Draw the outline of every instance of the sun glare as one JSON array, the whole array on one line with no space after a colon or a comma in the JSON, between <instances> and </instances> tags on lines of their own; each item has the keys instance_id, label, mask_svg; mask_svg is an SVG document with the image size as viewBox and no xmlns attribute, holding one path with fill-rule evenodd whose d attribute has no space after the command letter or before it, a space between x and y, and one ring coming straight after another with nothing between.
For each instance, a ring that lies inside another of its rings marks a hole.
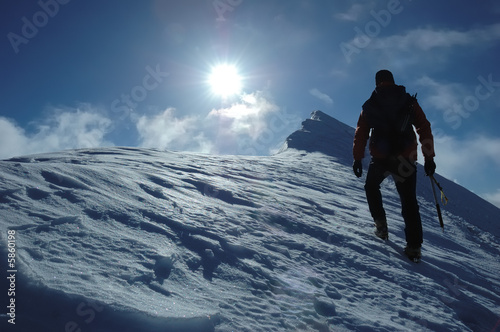
<instances>
[{"instance_id":1,"label":"sun glare","mask_svg":"<svg viewBox=\"0 0 500 332\"><path fill-rule=\"evenodd\" d=\"M222 64L214 67L210 75L209 82L212 89L213 93L225 97L239 93L241 89L241 78L235 66L226 64Z\"/></svg>"}]
</instances>

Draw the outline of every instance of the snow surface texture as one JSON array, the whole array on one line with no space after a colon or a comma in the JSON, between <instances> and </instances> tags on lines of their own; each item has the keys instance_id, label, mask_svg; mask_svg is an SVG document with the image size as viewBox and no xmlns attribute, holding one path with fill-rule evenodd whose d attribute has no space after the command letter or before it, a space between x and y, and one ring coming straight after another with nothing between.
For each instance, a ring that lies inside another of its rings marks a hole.
<instances>
[{"instance_id":1,"label":"snow surface texture","mask_svg":"<svg viewBox=\"0 0 500 332\"><path fill-rule=\"evenodd\" d=\"M429 181L420 169L418 193L424 228L423 261L416 265L401 254L405 243L399 200L392 180L384 181L383 194L389 221L390 240L385 242L375 237L363 190L364 181L353 176L351 151L354 129L318 111L303 123L303 128L290 136L279 154L267 157L216 156L127 148L81 150L14 158L0 162L1 294L0 331L498 331L500 316L500 210L467 190L438 176L451 202L443 209L445 231L440 229ZM8 323L7 307L7 230L15 231L16 245L15 325Z\"/></svg>"}]
</instances>

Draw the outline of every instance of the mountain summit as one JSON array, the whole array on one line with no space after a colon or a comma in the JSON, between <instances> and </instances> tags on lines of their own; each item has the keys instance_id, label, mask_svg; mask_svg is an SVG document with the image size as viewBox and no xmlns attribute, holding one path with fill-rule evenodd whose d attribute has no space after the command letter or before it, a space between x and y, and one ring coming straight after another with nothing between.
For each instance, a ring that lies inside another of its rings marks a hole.
<instances>
[{"instance_id":1,"label":"mountain summit","mask_svg":"<svg viewBox=\"0 0 500 332\"><path fill-rule=\"evenodd\" d=\"M352 162L352 148L354 133L355 129L318 110L311 113L311 117L302 122L302 128L291 134L286 140L280 152L290 149L302 150L308 152L320 152L346 162Z\"/></svg>"},{"instance_id":2,"label":"mountain summit","mask_svg":"<svg viewBox=\"0 0 500 332\"><path fill-rule=\"evenodd\" d=\"M270 157L216 156L120 147L77 150L20 157L0 161L0 247L1 331L221 331L494 331L500 324L499 210L465 189L439 177L452 202L444 210L445 232L440 230L430 189L423 177L418 192L424 229L423 262L413 264L402 254L404 231L397 194L389 180L383 187L391 241L384 242L375 237L364 197L363 181L354 176L348 161L353 129L320 112L314 112L303 128L289 137L283 152Z\"/></svg>"}]
</instances>

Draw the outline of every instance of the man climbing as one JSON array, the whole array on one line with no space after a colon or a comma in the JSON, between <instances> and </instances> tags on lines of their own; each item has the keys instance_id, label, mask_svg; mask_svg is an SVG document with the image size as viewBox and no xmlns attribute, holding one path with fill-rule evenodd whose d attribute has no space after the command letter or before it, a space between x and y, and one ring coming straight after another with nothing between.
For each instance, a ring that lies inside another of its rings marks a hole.
<instances>
[{"instance_id":1,"label":"man climbing","mask_svg":"<svg viewBox=\"0 0 500 332\"><path fill-rule=\"evenodd\" d=\"M366 178L365 189L368 205L376 227L375 234L382 239L388 239L388 231L386 215L383 206L380 185L387 176L392 175L401 201L402 216L404 217L406 242L405 253L411 260L418 261L421 256L421 245L423 241L423 236L421 220L416 194L416 179L417 141L413 126L417 131L425 160L424 168L427 176L433 175L436 168L433 158L435 156L433 138L430 124L416 99L407 93L404 86L396 85L392 73L387 70L381 70L376 73L376 87L371 96L363 105L355 133L353 147L353 170L357 177L362 177L362 161L369 136L370 138L369 147L371 158Z\"/></svg>"}]
</instances>

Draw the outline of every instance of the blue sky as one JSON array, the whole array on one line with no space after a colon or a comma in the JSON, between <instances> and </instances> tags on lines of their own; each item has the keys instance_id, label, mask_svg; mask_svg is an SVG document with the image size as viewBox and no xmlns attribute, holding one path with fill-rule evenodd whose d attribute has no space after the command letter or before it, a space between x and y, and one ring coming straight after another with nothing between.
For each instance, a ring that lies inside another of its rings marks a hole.
<instances>
[{"instance_id":1,"label":"blue sky","mask_svg":"<svg viewBox=\"0 0 500 332\"><path fill-rule=\"evenodd\" d=\"M364 1L290 0L198 0L169 1L109 0L57 0L23 1L5 0L0 5L1 46L0 51L0 158L66 149L111 146L134 146L224 154L269 155L317 108L354 127L362 105L373 89L375 71L385 68L392 71L398 84L405 85L410 93L418 93L419 101L432 124L436 139L438 172L454 180L500 206L500 135L498 130L500 101L500 3L494 0L474 2L464 0L431 2L415 0ZM234 64L242 78L242 92L225 98L214 94L208 81L212 68L221 63Z\"/></svg>"}]
</instances>

